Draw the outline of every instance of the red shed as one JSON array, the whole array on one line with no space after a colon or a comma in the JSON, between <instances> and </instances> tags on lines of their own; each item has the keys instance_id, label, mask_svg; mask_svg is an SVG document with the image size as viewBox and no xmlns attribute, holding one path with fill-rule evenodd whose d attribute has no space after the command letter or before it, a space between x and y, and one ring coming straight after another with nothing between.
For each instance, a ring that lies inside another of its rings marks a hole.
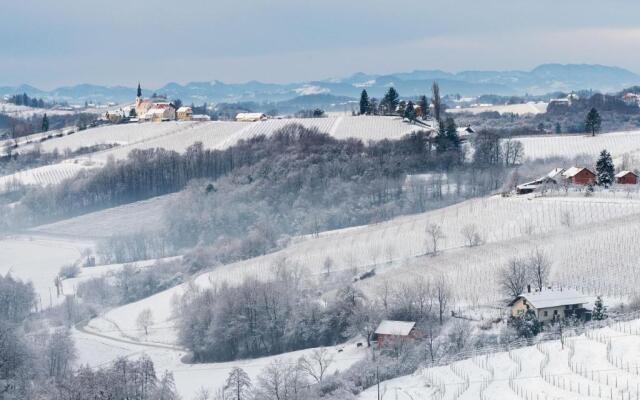
<instances>
[{"instance_id":1,"label":"red shed","mask_svg":"<svg viewBox=\"0 0 640 400\"><path fill-rule=\"evenodd\" d=\"M619 172L615 175L616 181L616 183L621 184L633 184L633 185L637 184L637 181L638 175L631 171L625 171L627 170Z\"/></svg>"},{"instance_id":2,"label":"red shed","mask_svg":"<svg viewBox=\"0 0 640 400\"><path fill-rule=\"evenodd\" d=\"M385 341L400 340L412 340L418 338L418 332L415 326L415 322L384 320L383 319L375 331L378 347L382 347Z\"/></svg>"},{"instance_id":3,"label":"red shed","mask_svg":"<svg viewBox=\"0 0 640 400\"><path fill-rule=\"evenodd\" d=\"M596 176L593 172L586 168L580 167L571 167L562 174L564 178L572 184L577 185L581 185L596 184Z\"/></svg>"}]
</instances>

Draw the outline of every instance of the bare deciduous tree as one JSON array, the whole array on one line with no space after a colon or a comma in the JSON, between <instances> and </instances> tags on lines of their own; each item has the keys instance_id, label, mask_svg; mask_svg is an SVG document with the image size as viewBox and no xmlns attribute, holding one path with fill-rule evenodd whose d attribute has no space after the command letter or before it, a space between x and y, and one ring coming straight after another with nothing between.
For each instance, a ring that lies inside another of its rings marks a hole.
<instances>
[{"instance_id":1,"label":"bare deciduous tree","mask_svg":"<svg viewBox=\"0 0 640 400\"><path fill-rule=\"evenodd\" d=\"M149 308L145 308L147 309L142 310L139 314L136 321L136 324L138 328L145 331L145 336L149 335L148 334L148 329L153 323L153 316L152 312Z\"/></svg>"},{"instance_id":2,"label":"bare deciduous tree","mask_svg":"<svg viewBox=\"0 0 640 400\"><path fill-rule=\"evenodd\" d=\"M534 284L538 291L542 291L544 288L548 280L551 268L551 261L545 252L537 248L527 259L527 267L529 278Z\"/></svg>"},{"instance_id":3,"label":"bare deciduous tree","mask_svg":"<svg viewBox=\"0 0 640 400\"><path fill-rule=\"evenodd\" d=\"M304 356L299 359L298 364L301 370L318 383L322 383L324 377L328 369L333 362L333 357L327 349L323 347L311 351L313 352L308 356Z\"/></svg>"},{"instance_id":4,"label":"bare deciduous tree","mask_svg":"<svg viewBox=\"0 0 640 400\"><path fill-rule=\"evenodd\" d=\"M439 249L439 244L441 240L446 239L442 228L439 224L433 223L429 223L426 228L427 240L428 253L436 256Z\"/></svg>"},{"instance_id":5,"label":"bare deciduous tree","mask_svg":"<svg viewBox=\"0 0 640 400\"><path fill-rule=\"evenodd\" d=\"M527 283L527 269L525 263L521 260L514 258L509 260L507 265L500 270L499 275L499 283L507 295L514 298L523 293Z\"/></svg>"},{"instance_id":6,"label":"bare deciduous tree","mask_svg":"<svg viewBox=\"0 0 640 400\"><path fill-rule=\"evenodd\" d=\"M444 316L448 306L451 296L451 292L450 285L446 278L442 274L439 277L435 279L433 289L433 296L438 308L438 318L441 326L444 322Z\"/></svg>"},{"instance_id":7,"label":"bare deciduous tree","mask_svg":"<svg viewBox=\"0 0 640 400\"><path fill-rule=\"evenodd\" d=\"M462 228L461 232L465 239L466 247L473 247L478 246L482 244L483 240L478 228L475 224L467 224Z\"/></svg>"},{"instance_id":8,"label":"bare deciduous tree","mask_svg":"<svg viewBox=\"0 0 640 400\"><path fill-rule=\"evenodd\" d=\"M248 399L250 396L251 380L248 375L243 369L238 367L234 367L230 372L227 378L225 385L225 392L229 394L225 399L233 400L237 400Z\"/></svg>"}]
</instances>

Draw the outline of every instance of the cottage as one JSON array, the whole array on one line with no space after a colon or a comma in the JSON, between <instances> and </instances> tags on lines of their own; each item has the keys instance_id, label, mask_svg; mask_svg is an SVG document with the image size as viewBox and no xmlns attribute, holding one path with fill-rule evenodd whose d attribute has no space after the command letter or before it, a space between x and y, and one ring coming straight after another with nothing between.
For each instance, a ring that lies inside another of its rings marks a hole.
<instances>
[{"instance_id":1,"label":"cottage","mask_svg":"<svg viewBox=\"0 0 640 400\"><path fill-rule=\"evenodd\" d=\"M415 326L415 322L385 320L381 321L374 334L377 341L378 347L382 347L386 341L401 340L412 340L418 338L418 332Z\"/></svg>"},{"instance_id":2,"label":"cottage","mask_svg":"<svg viewBox=\"0 0 640 400\"><path fill-rule=\"evenodd\" d=\"M157 103L147 111L145 115L145 119L154 122L168 121L175 120L176 116L175 109L168 103Z\"/></svg>"},{"instance_id":3,"label":"cottage","mask_svg":"<svg viewBox=\"0 0 640 400\"><path fill-rule=\"evenodd\" d=\"M569 289L563 290L552 290L550 289L537 292L531 292L531 288L527 287L527 292L518 296L509 304L511 308L511 316L516 317L521 316L529 310L533 311L539 321L544 322L555 321L563 319L573 315L579 318L583 318L587 316L587 311L584 305L589 302L589 299L577 291Z\"/></svg>"},{"instance_id":4,"label":"cottage","mask_svg":"<svg viewBox=\"0 0 640 400\"><path fill-rule=\"evenodd\" d=\"M596 183L596 176L593 172L586 168L582 167L571 167L562 173L562 176L566 179L568 183L575 185L587 185Z\"/></svg>"},{"instance_id":5,"label":"cottage","mask_svg":"<svg viewBox=\"0 0 640 400\"><path fill-rule=\"evenodd\" d=\"M268 119L267 115L263 113L238 113L236 116L236 121L243 122L250 122L263 121Z\"/></svg>"},{"instance_id":6,"label":"cottage","mask_svg":"<svg viewBox=\"0 0 640 400\"><path fill-rule=\"evenodd\" d=\"M524 194L528 194L543 188L559 184L558 183L558 178L565 170L561 168L555 168L545 176L530 182L527 182L517 186L516 189L516 194L520 195Z\"/></svg>"},{"instance_id":7,"label":"cottage","mask_svg":"<svg viewBox=\"0 0 640 400\"><path fill-rule=\"evenodd\" d=\"M615 175L615 179L617 184L633 184L633 185L637 184L637 181L638 175L631 171L629 171L625 170L620 172Z\"/></svg>"},{"instance_id":8,"label":"cottage","mask_svg":"<svg viewBox=\"0 0 640 400\"><path fill-rule=\"evenodd\" d=\"M191 107L183 106L176 111L177 120L180 121L191 121L193 117L193 111Z\"/></svg>"}]
</instances>

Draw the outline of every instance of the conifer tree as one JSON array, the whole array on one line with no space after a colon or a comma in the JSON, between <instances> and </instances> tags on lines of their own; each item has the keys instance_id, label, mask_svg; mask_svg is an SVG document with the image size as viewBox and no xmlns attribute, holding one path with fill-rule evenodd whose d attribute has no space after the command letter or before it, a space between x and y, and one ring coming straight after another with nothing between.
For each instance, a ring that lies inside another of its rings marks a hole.
<instances>
[{"instance_id":1,"label":"conifer tree","mask_svg":"<svg viewBox=\"0 0 640 400\"><path fill-rule=\"evenodd\" d=\"M360 102L359 107L360 105L360 115L369 114L370 112L370 103L367 91L363 89L361 93Z\"/></svg>"},{"instance_id":2,"label":"conifer tree","mask_svg":"<svg viewBox=\"0 0 640 400\"><path fill-rule=\"evenodd\" d=\"M440 96L440 92L438 83L434 81L432 85L432 103L434 108L433 110L434 118L439 124L441 121L442 105L442 101Z\"/></svg>"},{"instance_id":3,"label":"conifer tree","mask_svg":"<svg viewBox=\"0 0 640 400\"><path fill-rule=\"evenodd\" d=\"M427 116L429 112L429 106L427 98L425 95L421 95L419 101L418 105L419 104L421 111L421 118L424 120Z\"/></svg>"},{"instance_id":4,"label":"conifer tree","mask_svg":"<svg viewBox=\"0 0 640 400\"><path fill-rule=\"evenodd\" d=\"M602 121L600 116L598 112L595 108L592 108L587 115L585 122L585 128L587 132L591 132L593 136L600 131Z\"/></svg>"},{"instance_id":5,"label":"conifer tree","mask_svg":"<svg viewBox=\"0 0 640 400\"><path fill-rule=\"evenodd\" d=\"M598 185L609 187L614 181L615 170L613 162L611 155L607 150L603 150L600 154L600 156L596 164L596 172Z\"/></svg>"},{"instance_id":6,"label":"conifer tree","mask_svg":"<svg viewBox=\"0 0 640 400\"><path fill-rule=\"evenodd\" d=\"M413 123L415 121L417 116L416 113L414 105L412 101L409 101L405 107L403 117Z\"/></svg>"},{"instance_id":7,"label":"conifer tree","mask_svg":"<svg viewBox=\"0 0 640 400\"><path fill-rule=\"evenodd\" d=\"M49 121L46 113L45 113L42 120L42 130L43 132L47 132L49 129Z\"/></svg>"},{"instance_id":8,"label":"conifer tree","mask_svg":"<svg viewBox=\"0 0 640 400\"><path fill-rule=\"evenodd\" d=\"M603 320L607 318L607 310L603 303L601 296L597 296L592 313L592 319L595 320Z\"/></svg>"},{"instance_id":9,"label":"conifer tree","mask_svg":"<svg viewBox=\"0 0 640 400\"><path fill-rule=\"evenodd\" d=\"M385 95L383 99L384 106L385 106L388 114L394 114L399 104L399 95L394 87L390 87Z\"/></svg>"}]
</instances>

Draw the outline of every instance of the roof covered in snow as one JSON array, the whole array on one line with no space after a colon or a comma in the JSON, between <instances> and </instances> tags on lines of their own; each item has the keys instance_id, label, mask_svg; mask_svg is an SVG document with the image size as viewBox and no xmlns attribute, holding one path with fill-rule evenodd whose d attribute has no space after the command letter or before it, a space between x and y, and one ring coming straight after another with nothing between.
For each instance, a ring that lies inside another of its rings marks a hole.
<instances>
[{"instance_id":1,"label":"roof covered in snow","mask_svg":"<svg viewBox=\"0 0 640 400\"><path fill-rule=\"evenodd\" d=\"M177 112L179 113L192 112L192 111L191 107L185 106L181 106L183 107L178 108Z\"/></svg>"},{"instance_id":2,"label":"roof covered in snow","mask_svg":"<svg viewBox=\"0 0 640 400\"><path fill-rule=\"evenodd\" d=\"M415 325L415 322L397 321L387 320L383 320L376 329L375 333L381 335L408 336Z\"/></svg>"},{"instance_id":3,"label":"roof covered in snow","mask_svg":"<svg viewBox=\"0 0 640 400\"><path fill-rule=\"evenodd\" d=\"M634 172L626 170L622 171L621 171L615 175L616 178L620 178L625 176L629 174L631 174L637 176Z\"/></svg>"},{"instance_id":4,"label":"roof covered in snow","mask_svg":"<svg viewBox=\"0 0 640 400\"><path fill-rule=\"evenodd\" d=\"M559 175L564 173L565 172L564 168L558 167L556 168L555 168L547 174L547 177L552 178L554 178Z\"/></svg>"},{"instance_id":5,"label":"roof covered in snow","mask_svg":"<svg viewBox=\"0 0 640 400\"><path fill-rule=\"evenodd\" d=\"M581 171L586 170L592 173L591 171L586 168L582 167L572 167L568 169L562 174L562 175L567 178L570 178L575 176L581 172Z\"/></svg>"},{"instance_id":6,"label":"roof covered in snow","mask_svg":"<svg viewBox=\"0 0 640 400\"><path fill-rule=\"evenodd\" d=\"M563 306L568 305L575 305L579 304L581 305L589 302L590 298L573 289L555 290L548 289L538 292L524 293L517 297L519 298L524 298L530 304L537 309Z\"/></svg>"}]
</instances>

